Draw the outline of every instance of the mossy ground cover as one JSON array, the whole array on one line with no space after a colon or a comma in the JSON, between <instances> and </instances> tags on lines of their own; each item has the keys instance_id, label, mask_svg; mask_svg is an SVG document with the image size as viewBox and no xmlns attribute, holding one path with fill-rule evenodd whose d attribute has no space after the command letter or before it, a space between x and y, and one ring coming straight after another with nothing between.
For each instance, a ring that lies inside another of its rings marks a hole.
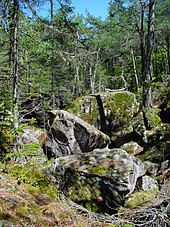
<instances>
[{"instance_id":1,"label":"mossy ground cover","mask_svg":"<svg viewBox=\"0 0 170 227\"><path fill-rule=\"evenodd\" d=\"M0 163L0 226L62 226L85 227L83 226L91 227L93 221L95 224L95 226L109 226L109 224L101 223L87 218L80 214L64 200L59 196L61 195L55 187L53 183L49 180L48 176L40 171L35 164L29 163L25 165L20 165L13 162L8 162L4 163Z\"/></svg>"},{"instance_id":2,"label":"mossy ground cover","mask_svg":"<svg viewBox=\"0 0 170 227\"><path fill-rule=\"evenodd\" d=\"M147 190L147 191L140 190L135 192L126 200L126 207L129 208L141 206L146 206L146 204L154 202L155 199L158 192L157 190L151 191Z\"/></svg>"}]
</instances>

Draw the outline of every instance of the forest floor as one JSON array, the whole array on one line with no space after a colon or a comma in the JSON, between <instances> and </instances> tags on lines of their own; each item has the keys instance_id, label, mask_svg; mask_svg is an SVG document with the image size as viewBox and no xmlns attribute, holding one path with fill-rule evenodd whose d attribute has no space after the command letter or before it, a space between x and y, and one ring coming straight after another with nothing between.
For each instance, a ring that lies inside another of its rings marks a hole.
<instances>
[{"instance_id":1,"label":"forest floor","mask_svg":"<svg viewBox=\"0 0 170 227\"><path fill-rule=\"evenodd\" d=\"M33 226L37 227L54 226L67 227L65 226L74 227L90 227L94 226L99 227L104 227L115 226L96 220L88 215L83 214L69 204L68 200L60 195L55 190L52 185L49 184L48 190L46 190L47 181L41 189L40 182L41 177L41 183L45 180L42 179L41 172L38 176L38 172L36 169L35 173L37 176L37 182L35 181L35 177L33 174L31 179L29 174L25 172L26 168L20 167L20 170L15 163L9 163L7 164L0 164L0 226L25 226ZM27 169L32 175L32 169L30 170L27 165ZM34 184L33 181L33 177L34 179ZM46 194L45 189L47 192Z\"/></svg>"},{"instance_id":2,"label":"forest floor","mask_svg":"<svg viewBox=\"0 0 170 227\"><path fill-rule=\"evenodd\" d=\"M61 227L131 227L138 226L133 224L140 220L142 215L144 215L147 224L152 222L153 225L144 225L145 226L169 226L170 221L167 215L162 211L151 206L150 203L143 206L131 208L121 208L117 216L104 214L102 215L91 212L66 198L62 193L57 190L54 184L49 177L49 174L42 169L47 170L50 163L46 162L45 164L35 162L32 159L24 164L18 163L14 161L10 161L0 162L0 227L18 227L22 226L37 227L50 227L54 226ZM159 198L169 200L170 196L169 189L170 182L165 185L166 186ZM154 225L157 223L162 225Z\"/></svg>"}]
</instances>

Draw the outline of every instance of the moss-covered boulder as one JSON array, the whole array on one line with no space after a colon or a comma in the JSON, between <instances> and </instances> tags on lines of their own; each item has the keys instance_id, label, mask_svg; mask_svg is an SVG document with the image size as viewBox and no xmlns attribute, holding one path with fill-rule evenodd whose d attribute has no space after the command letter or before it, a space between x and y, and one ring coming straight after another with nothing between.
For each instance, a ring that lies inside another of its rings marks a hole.
<instances>
[{"instance_id":1,"label":"moss-covered boulder","mask_svg":"<svg viewBox=\"0 0 170 227\"><path fill-rule=\"evenodd\" d=\"M114 91L102 93L100 95L102 102L104 110L106 121L107 126L110 131L114 130L119 127L120 127L129 122L138 111L139 109L139 105L134 94L130 92L126 91L121 91L117 90L119 91ZM96 95L86 96L81 97L77 99L73 102L67 107L67 111L72 113L81 118L85 121L92 125L93 125L99 129L101 129L99 108L96 97L97 97L97 93Z\"/></svg>"},{"instance_id":2,"label":"moss-covered boulder","mask_svg":"<svg viewBox=\"0 0 170 227\"><path fill-rule=\"evenodd\" d=\"M141 161L130 155L122 149L112 149L104 148L102 149L95 149L94 151L77 155L72 155L70 156L57 158L51 167L51 171L56 180L59 189L72 200L82 205L91 210L96 212L113 213L115 208L121 205L124 205L125 198L134 191L137 179L142 176L145 172L144 167Z\"/></svg>"},{"instance_id":3,"label":"moss-covered boulder","mask_svg":"<svg viewBox=\"0 0 170 227\"><path fill-rule=\"evenodd\" d=\"M169 124L161 124L161 125L151 129L152 130L137 129L137 126L136 129L135 129L140 137L141 141L140 141L144 149L142 150L144 151L137 155L138 159L139 158L143 161L149 161L153 163L157 163L160 166L162 162L167 161L165 160L170 160L170 128ZM138 127L140 123L141 122L139 122Z\"/></svg>"}]
</instances>

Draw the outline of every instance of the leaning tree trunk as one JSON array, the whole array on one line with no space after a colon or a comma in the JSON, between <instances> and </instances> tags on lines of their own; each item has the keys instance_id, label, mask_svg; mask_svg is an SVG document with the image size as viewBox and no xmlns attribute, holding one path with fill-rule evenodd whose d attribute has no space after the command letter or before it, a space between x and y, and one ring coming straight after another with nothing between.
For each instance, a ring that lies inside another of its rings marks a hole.
<instances>
[{"instance_id":1,"label":"leaning tree trunk","mask_svg":"<svg viewBox=\"0 0 170 227\"><path fill-rule=\"evenodd\" d=\"M18 132L17 134L18 128L19 117L18 108L18 85L19 81L18 76L18 21L19 5L18 0L14 0L13 5L13 13L12 17L13 23L13 40L12 38L13 46L13 84L13 123L15 135L14 144L14 146L13 150L14 152L18 150Z\"/></svg>"},{"instance_id":2,"label":"leaning tree trunk","mask_svg":"<svg viewBox=\"0 0 170 227\"><path fill-rule=\"evenodd\" d=\"M154 40L154 31L155 13L155 1L157 0L150 0L149 5L148 25L148 29L147 46L147 50L146 63L146 67L143 80L143 107L152 107L152 98L151 85L153 70L153 58Z\"/></svg>"},{"instance_id":3,"label":"leaning tree trunk","mask_svg":"<svg viewBox=\"0 0 170 227\"><path fill-rule=\"evenodd\" d=\"M100 94L96 94L98 95L93 95L96 99L98 106L99 113L100 117L100 131L106 134L107 134L107 129L106 118L105 114L102 100Z\"/></svg>"}]
</instances>

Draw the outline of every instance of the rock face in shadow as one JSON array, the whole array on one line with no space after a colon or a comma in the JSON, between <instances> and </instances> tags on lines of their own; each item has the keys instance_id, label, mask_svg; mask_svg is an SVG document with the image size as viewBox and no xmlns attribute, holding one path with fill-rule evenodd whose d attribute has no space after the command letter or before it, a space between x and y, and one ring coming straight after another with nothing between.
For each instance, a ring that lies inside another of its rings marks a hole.
<instances>
[{"instance_id":1,"label":"rock face in shadow","mask_svg":"<svg viewBox=\"0 0 170 227\"><path fill-rule=\"evenodd\" d=\"M130 155L122 149L110 149L106 147L102 149L96 149L91 152L87 153L80 154L57 158L51 167L51 173L55 176L58 188L64 192L69 198L78 203L93 211L104 213L114 213L115 209L119 206L124 204L125 198L134 191L136 184L137 179L145 174L144 166L140 160Z\"/></svg>"},{"instance_id":2,"label":"rock face in shadow","mask_svg":"<svg viewBox=\"0 0 170 227\"><path fill-rule=\"evenodd\" d=\"M85 152L89 152L96 148L103 148L107 146L109 144L110 140L108 136L103 133L74 115L66 111L62 110L58 110L50 112L51 118L51 122L49 126L48 132L48 138L46 142L44 147L45 153L46 153L50 156L60 157L63 156L82 153Z\"/></svg>"}]
</instances>

